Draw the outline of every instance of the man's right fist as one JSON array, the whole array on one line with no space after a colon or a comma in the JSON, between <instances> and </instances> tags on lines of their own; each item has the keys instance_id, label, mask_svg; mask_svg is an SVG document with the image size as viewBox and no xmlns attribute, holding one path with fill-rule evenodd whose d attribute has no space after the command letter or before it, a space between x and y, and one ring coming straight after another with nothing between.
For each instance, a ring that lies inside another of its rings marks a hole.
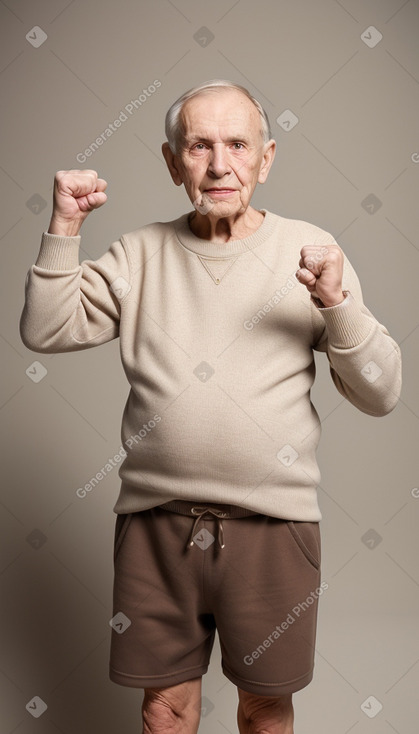
<instances>
[{"instance_id":1,"label":"man's right fist","mask_svg":"<svg viewBox=\"0 0 419 734\"><path fill-rule=\"evenodd\" d=\"M66 236L75 236L79 233L82 223L91 211L100 207L106 202L107 198L105 191L108 183L103 179L99 179L96 170L79 170L75 169L67 171L58 171L54 178L53 211L48 233Z\"/></svg>"}]
</instances>

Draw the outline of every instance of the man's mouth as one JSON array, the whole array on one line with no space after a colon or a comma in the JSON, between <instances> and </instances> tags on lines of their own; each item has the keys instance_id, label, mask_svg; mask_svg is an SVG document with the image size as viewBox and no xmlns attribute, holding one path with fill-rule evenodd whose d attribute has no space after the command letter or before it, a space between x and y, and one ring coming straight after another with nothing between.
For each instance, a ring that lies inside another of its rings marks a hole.
<instances>
[{"instance_id":1,"label":"man's mouth","mask_svg":"<svg viewBox=\"0 0 419 734\"><path fill-rule=\"evenodd\" d=\"M209 188L211 189L206 189L204 193L215 195L225 195L234 193L236 191L235 189L227 188Z\"/></svg>"}]
</instances>

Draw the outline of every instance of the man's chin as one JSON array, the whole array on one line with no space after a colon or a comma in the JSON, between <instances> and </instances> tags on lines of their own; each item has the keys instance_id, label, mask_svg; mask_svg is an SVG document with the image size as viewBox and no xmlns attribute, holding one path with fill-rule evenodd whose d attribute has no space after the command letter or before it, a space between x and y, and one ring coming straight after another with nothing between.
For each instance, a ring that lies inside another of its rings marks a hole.
<instances>
[{"instance_id":1,"label":"man's chin","mask_svg":"<svg viewBox=\"0 0 419 734\"><path fill-rule=\"evenodd\" d=\"M195 209L200 213L204 215L210 214L218 216L233 216L239 212L241 208L240 202L230 200L230 196L228 196L224 199L220 196L212 197L210 193L205 192L198 196L196 200L192 202Z\"/></svg>"}]
</instances>

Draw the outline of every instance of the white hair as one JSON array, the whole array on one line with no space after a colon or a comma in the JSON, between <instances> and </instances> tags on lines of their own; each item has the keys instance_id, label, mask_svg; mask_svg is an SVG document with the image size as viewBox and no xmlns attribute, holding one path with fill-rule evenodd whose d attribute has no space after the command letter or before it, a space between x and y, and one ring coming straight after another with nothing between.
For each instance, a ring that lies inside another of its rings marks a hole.
<instances>
[{"instance_id":1,"label":"white hair","mask_svg":"<svg viewBox=\"0 0 419 734\"><path fill-rule=\"evenodd\" d=\"M250 99L257 109L259 113L261 121L261 135L264 143L268 142L271 138L271 132L269 120L266 112L260 103L250 93L245 87L234 83L228 80L218 79L212 79L189 90L180 96L171 106L167 112L165 119L165 133L172 153L176 154L178 151L178 145L181 138L181 113L184 103L190 99L201 94L214 91L220 88L237 90L241 92Z\"/></svg>"}]
</instances>

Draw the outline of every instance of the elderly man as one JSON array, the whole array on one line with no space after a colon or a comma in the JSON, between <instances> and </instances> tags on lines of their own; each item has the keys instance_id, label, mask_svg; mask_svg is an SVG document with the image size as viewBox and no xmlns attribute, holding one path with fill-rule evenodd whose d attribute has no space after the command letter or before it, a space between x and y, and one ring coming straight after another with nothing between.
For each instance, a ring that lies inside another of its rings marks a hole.
<instances>
[{"instance_id":1,"label":"elderly man","mask_svg":"<svg viewBox=\"0 0 419 734\"><path fill-rule=\"evenodd\" d=\"M360 410L372 416L383 416L395 407L400 393L401 366L399 347L364 304L357 275L331 235L310 223L285 218L250 204L257 183L265 183L276 152L265 111L245 88L223 80L212 80L184 94L168 111L162 152L175 185L184 185L194 209L172 221L151 223L120 237L99 260L79 262L80 228L88 213L106 202L106 182L91 170L58 171L55 178L53 213L37 259L28 272L20 327L23 343L33 351L49 353L89 349L119 336L122 363L131 387L122 422L124 460L119 470L121 489L115 508L114 580L110 678L120 685L143 688L143 732L196 733L201 719L201 676L207 672L216 629L219 635L224 675L238 688L238 725L241 733L293 734L293 693L308 685L313 675L318 599L328 585L320 580L320 514L316 491L320 478L315 456L321 424L309 397L315 374L313 349L326 353L336 389Z\"/></svg>"}]
</instances>

